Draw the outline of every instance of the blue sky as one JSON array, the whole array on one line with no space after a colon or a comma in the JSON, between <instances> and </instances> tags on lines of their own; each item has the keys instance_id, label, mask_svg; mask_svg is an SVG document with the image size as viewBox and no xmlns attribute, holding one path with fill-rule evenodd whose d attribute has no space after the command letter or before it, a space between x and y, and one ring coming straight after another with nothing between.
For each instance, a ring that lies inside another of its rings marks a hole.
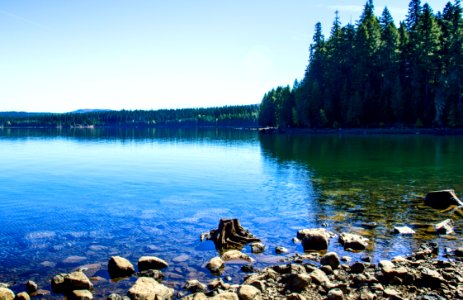
<instances>
[{"instance_id":1,"label":"blue sky","mask_svg":"<svg viewBox=\"0 0 463 300\"><path fill-rule=\"evenodd\" d=\"M215 106L259 103L264 93L273 87L290 84L296 79L301 79L308 61L308 49L316 22L322 22L325 35L328 35L335 11L339 10L342 23L356 22L366 1L342 0L315 1L309 0L280 1L270 0L222 0L171 1L161 0L87 0L57 1L16 0L0 2L0 111L65 112L83 108L136 109L148 109ZM408 1L378 1L374 2L378 16L387 4L396 21L403 20L407 12ZM427 1L435 11L441 11L447 1Z\"/></svg>"}]
</instances>

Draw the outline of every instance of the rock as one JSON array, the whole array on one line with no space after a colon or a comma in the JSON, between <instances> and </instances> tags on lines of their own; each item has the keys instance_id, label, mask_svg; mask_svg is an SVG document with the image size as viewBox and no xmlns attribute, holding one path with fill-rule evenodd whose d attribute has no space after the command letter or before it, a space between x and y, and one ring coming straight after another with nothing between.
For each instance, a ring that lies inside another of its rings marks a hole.
<instances>
[{"instance_id":1,"label":"rock","mask_svg":"<svg viewBox=\"0 0 463 300\"><path fill-rule=\"evenodd\" d=\"M453 220L449 219L447 219L443 221L434 225L434 227L437 233L442 234L454 234L454 224Z\"/></svg>"},{"instance_id":2,"label":"rock","mask_svg":"<svg viewBox=\"0 0 463 300\"><path fill-rule=\"evenodd\" d=\"M36 293L38 289L38 285L33 281L30 280L26 282L26 292L30 295L32 295Z\"/></svg>"},{"instance_id":3,"label":"rock","mask_svg":"<svg viewBox=\"0 0 463 300\"><path fill-rule=\"evenodd\" d=\"M51 283L52 290L56 293L62 293L64 290L64 279L66 275L67 274L58 274L52 278Z\"/></svg>"},{"instance_id":4,"label":"rock","mask_svg":"<svg viewBox=\"0 0 463 300\"><path fill-rule=\"evenodd\" d=\"M421 274L422 284L425 286L433 288L437 288L440 287L441 283L445 282L445 280L440 273L434 270L432 270L428 268L424 268L421 270Z\"/></svg>"},{"instance_id":5,"label":"rock","mask_svg":"<svg viewBox=\"0 0 463 300\"><path fill-rule=\"evenodd\" d=\"M207 286L204 284L195 279L196 280L188 280L184 286L184 290L185 289L192 293L204 292L207 291Z\"/></svg>"},{"instance_id":6,"label":"rock","mask_svg":"<svg viewBox=\"0 0 463 300\"><path fill-rule=\"evenodd\" d=\"M168 263L165 261L157 257L153 256L142 256L138 261L138 267L139 271L143 271L152 269L156 270L160 270L168 267Z\"/></svg>"},{"instance_id":7,"label":"rock","mask_svg":"<svg viewBox=\"0 0 463 300\"><path fill-rule=\"evenodd\" d=\"M149 277L154 279L159 282L164 278L164 274L159 270L155 270L149 269L151 270L147 270L143 271L137 273L138 277Z\"/></svg>"},{"instance_id":8,"label":"rock","mask_svg":"<svg viewBox=\"0 0 463 300\"><path fill-rule=\"evenodd\" d=\"M107 300L124 300L124 297L116 293L114 293L110 294L107 298Z\"/></svg>"},{"instance_id":9,"label":"rock","mask_svg":"<svg viewBox=\"0 0 463 300\"><path fill-rule=\"evenodd\" d=\"M301 244L301 240L296 237L293 237L292 242L295 244Z\"/></svg>"},{"instance_id":10,"label":"rock","mask_svg":"<svg viewBox=\"0 0 463 300\"><path fill-rule=\"evenodd\" d=\"M311 276L307 274L291 274L287 279L287 281L285 289L290 291L293 292L299 292L303 290L310 285L310 284L312 280Z\"/></svg>"},{"instance_id":11,"label":"rock","mask_svg":"<svg viewBox=\"0 0 463 300\"><path fill-rule=\"evenodd\" d=\"M321 258L320 263L322 265L327 265L331 266L332 269L336 269L339 267L340 263L340 259L336 252L329 252Z\"/></svg>"},{"instance_id":12,"label":"rock","mask_svg":"<svg viewBox=\"0 0 463 300\"><path fill-rule=\"evenodd\" d=\"M189 260L190 258L190 256L185 254L181 255L180 255L172 259L173 262L184 262Z\"/></svg>"},{"instance_id":13,"label":"rock","mask_svg":"<svg viewBox=\"0 0 463 300\"><path fill-rule=\"evenodd\" d=\"M241 267L241 271L245 273L251 273L255 271L253 270L255 270L253 265L244 265Z\"/></svg>"},{"instance_id":14,"label":"rock","mask_svg":"<svg viewBox=\"0 0 463 300\"><path fill-rule=\"evenodd\" d=\"M289 252L287 248L279 246L276 246L275 249L276 254L282 254L287 253Z\"/></svg>"},{"instance_id":15,"label":"rock","mask_svg":"<svg viewBox=\"0 0 463 300\"><path fill-rule=\"evenodd\" d=\"M342 290L338 288L334 288L336 289L332 289L328 292L327 297L328 300L342 300L344 299L344 295Z\"/></svg>"},{"instance_id":16,"label":"rock","mask_svg":"<svg viewBox=\"0 0 463 300\"><path fill-rule=\"evenodd\" d=\"M224 266L224 261L219 257L214 257L208 262L207 267L210 271L215 272L219 272Z\"/></svg>"},{"instance_id":17,"label":"rock","mask_svg":"<svg viewBox=\"0 0 463 300\"><path fill-rule=\"evenodd\" d=\"M241 285L239 289L238 290L238 295L240 300L262 300L261 293L258 289L253 286L249 285Z\"/></svg>"},{"instance_id":18,"label":"rock","mask_svg":"<svg viewBox=\"0 0 463 300\"><path fill-rule=\"evenodd\" d=\"M174 294L174 290L163 285L158 282L152 278L144 277L139 277L133 286L129 289L128 294L129 298L133 300L162 300L173 299Z\"/></svg>"},{"instance_id":19,"label":"rock","mask_svg":"<svg viewBox=\"0 0 463 300\"><path fill-rule=\"evenodd\" d=\"M264 252L265 248L265 245L263 243L257 242L255 242L251 244L251 252L257 254L257 253L261 253Z\"/></svg>"},{"instance_id":20,"label":"rock","mask_svg":"<svg viewBox=\"0 0 463 300\"><path fill-rule=\"evenodd\" d=\"M456 192L452 189L447 189L449 190L433 191L428 193L425 198L425 205L431 206L432 208L439 209L445 209L453 205L459 206L463 206L463 202L460 201L460 200L455 193Z\"/></svg>"},{"instance_id":21,"label":"rock","mask_svg":"<svg viewBox=\"0 0 463 300\"><path fill-rule=\"evenodd\" d=\"M360 250L364 250L368 245L368 239L360 236L361 235L346 233L341 233L339 237L339 241L344 247L344 249Z\"/></svg>"},{"instance_id":22,"label":"rock","mask_svg":"<svg viewBox=\"0 0 463 300\"><path fill-rule=\"evenodd\" d=\"M122 257L118 256L112 256L108 262L108 271L111 278L125 277L130 276L135 273L135 270L133 265L126 259Z\"/></svg>"},{"instance_id":23,"label":"rock","mask_svg":"<svg viewBox=\"0 0 463 300\"><path fill-rule=\"evenodd\" d=\"M88 258L81 256L77 256L73 255L75 256L70 256L66 258L61 262L64 264L71 264L69 265L76 264L80 263Z\"/></svg>"},{"instance_id":24,"label":"rock","mask_svg":"<svg viewBox=\"0 0 463 300\"><path fill-rule=\"evenodd\" d=\"M463 257L463 248L458 248L454 250L454 252L455 256L459 257Z\"/></svg>"},{"instance_id":25,"label":"rock","mask_svg":"<svg viewBox=\"0 0 463 300\"><path fill-rule=\"evenodd\" d=\"M68 274L64 277L64 281L65 289L70 291L73 290L89 290L93 288L93 284L91 283L89 279L84 273L80 271L76 271Z\"/></svg>"},{"instance_id":26,"label":"rock","mask_svg":"<svg viewBox=\"0 0 463 300\"><path fill-rule=\"evenodd\" d=\"M304 250L323 250L327 249L331 235L326 229L322 228L316 229L305 229L297 231L297 238L301 240Z\"/></svg>"},{"instance_id":27,"label":"rock","mask_svg":"<svg viewBox=\"0 0 463 300\"><path fill-rule=\"evenodd\" d=\"M19 292L21 293L18 293L14 299L17 300L30 300L30 297L28 293L24 292ZM1 297L0 295L0 298L1 299L4 299L2 298Z\"/></svg>"},{"instance_id":28,"label":"rock","mask_svg":"<svg viewBox=\"0 0 463 300\"><path fill-rule=\"evenodd\" d=\"M355 262L354 264L350 266L351 273L358 273L356 274L363 273L365 270L365 265L363 263L359 262Z\"/></svg>"},{"instance_id":29,"label":"rock","mask_svg":"<svg viewBox=\"0 0 463 300\"><path fill-rule=\"evenodd\" d=\"M254 262L254 259L253 259L249 256L248 255L241 252L242 251L234 250L229 250L224 253L221 256L224 261L228 261L243 260L249 262Z\"/></svg>"},{"instance_id":30,"label":"rock","mask_svg":"<svg viewBox=\"0 0 463 300\"><path fill-rule=\"evenodd\" d=\"M409 227L407 226L397 226L393 228L393 233L398 234L407 235L411 235L415 234L415 231Z\"/></svg>"},{"instance_id":31,"label":"rock","mask_svg":"<svg viewBox=\"0 0 463 300\"><path fill-rule=\"evenodd\" d=\"M225 293L221 293L213 297L206 299L215 300L239 300L239 298L237 294L232 292L223 292Z\"/></svg>"},{"instance_id":32,"label":"rock","mask_svg":"<svg viewBox=\"0 0 463 300\"><path fill-rule=\"evenodd\" d=\"M14 300L15 298L15 294L9 289L4 287L0 287L0 299L3 300Z\"/></svg>"},{"instance_id":33,"label":"rock","mask_svg":"<svg viewBox=\"0 0 463 300\"><path fill-rule=\"evenodd\" d=\"M326 284L330 282L329 278L327 276L322 270L318 269L316 269L309 274L313 282L320 285L321 284Z\"/></svg>"},{"instance_id":34,"label":"rock","mask_svg":"<svg viewBox=\"0 0 463 300\"><path fill-rule=\"evenodd\" d=\"M92 300L93 298L93 296L91 292L87 290L74 290L69 294L68 299L73 300Z\"/></svg>"},{"instance_id":35,"label":"rock","mask_svg":"<svg viewBox=\"0 0 463 300\"><path fill-rule=\"evenodd\" d=\"M384 288L384 295L388 297L396 297L400 296L400 293L396 290L390 288L386 288L385 290Z\"/></svg>"}]
</instances>

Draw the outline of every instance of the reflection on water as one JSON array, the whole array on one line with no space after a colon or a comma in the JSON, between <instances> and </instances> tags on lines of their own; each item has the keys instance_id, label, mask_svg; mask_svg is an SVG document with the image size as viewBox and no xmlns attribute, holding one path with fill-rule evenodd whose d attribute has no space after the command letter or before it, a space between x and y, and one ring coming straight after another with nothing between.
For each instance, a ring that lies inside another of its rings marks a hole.
<instances>
[{"instance_id":1,"label":"reflection on water","mask_svg":"<svg viewBox=\"0 0 463 300\"><path fill-rule=\"evenodd\" d=\"M60 272L67 272L84 265L88 275L100 278L95 284L97 296L107 294L108 290L124 293L134 278L115 283L108 280L106 264L110 255L122 255L135 263L141 255L157 255L169 262L165 283L180 289L185 280L193 278L206 281L214 277L204 267L207 261L217 254L212 243L199 241L199 234L216 227L220 218L238 217L242 225L262 240L268 247L264 254L254 256L259 267L276 261L274 247L278 245L287 247L291 253L303 251L301 246L290 242L300 228L325 226L336 232L349 231L368 236L373 241L370 253L375 259L408 253L420 243L420 239L432 239L444 246L457 247L461 241L427 234L428 224L448 217L422 205L420 197L431 189L454 188L460 193L463 189L463 156L458 153L463 143L458 137L406 136L339 136L259 135L252 131L227 130L169 129L17 130L0 130L0 282L17 282L12 287L20 291L22 282L32 278L45 288L49 288L49 278ZM410 225L418 232L415 237L394 236L390 232L394 225ZM244 276L239 265L229 265L222 276L231 275L235 284ZM334 239L329 249L345 254ZM457 235L461 233L461 222L456 219ZM365 254L349 254L357 257Z\"/></svg>"}]
</instances>

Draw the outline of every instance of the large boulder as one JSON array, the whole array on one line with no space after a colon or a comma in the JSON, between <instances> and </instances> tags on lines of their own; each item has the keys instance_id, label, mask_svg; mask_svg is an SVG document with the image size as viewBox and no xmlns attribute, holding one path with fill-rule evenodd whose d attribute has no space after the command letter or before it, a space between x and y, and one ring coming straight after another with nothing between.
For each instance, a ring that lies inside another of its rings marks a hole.
<instances>
[{"instance_id":1,"label":"large boulder","mask_svg":"<svg viewBox=\"0 0 463 300\"><path fill-rule=\"evenodd\" d=\"M9 289L4 287L0 287L0 299L5 300L14 300L15 296L15 294Z\"/></svg>"},{"instance_id":2,"label":"large boulder","mask_svg":"<svg viewBox=\"0 0 463 300\"><path fill-rule=\"evenodd\" d=\"M158 282L152 278L144 277L140 277L133 286L129 289L128 294L129 298L133 300L164 300L173 299L174 294L174 290L163 285Z\"/></svg>"},{"instance_id":3,"label":"large boulder","mask_svg":"<svg viewBox=\"0 0 463 300\"><path fill-rule=\"evenodd\" d=\"M302 229L297 232L297 238L302 241L302 243L304 250L324 250L328 248L329 242L331 236L330 232L323 228L318 228L316 229Z\"/></svg>"},{"instance_id":4,"label":"large boulder","mask_svg":"<svg viewBox=\"0 0 463 300\"><path fill-rule=\"evenodd\" d=\"M112 256L108 262L108 271L111 278L125 277L130 276L135 273L135 270L133 265L126 259L122 257L118 256Z\"/></svg>"},{"instance_id":5,"label":"large boulder","mask_svg":"<svg viewBox=\"0 0 463 300\"><path fill-rule=\"evenodd\" d=\"M344 249L359 250L365 250L368 245L369 240L368 239L356 234L346 233L341 233L339 237L339 242L343 245Z\"/></svg>"},{"instance_id":6,"label":"large boulder","mask_svg":"<svg viewBox=\"0 0 463 300\"><path fill-rule=\"evenodd\" d=\"M458 198L453 189L449 189L447 190L433 191L428 193L425 198L424 200L426 205L430 206L436 209L445 209L451 206L463 206L463 202Z\"/></svg>"},{"instance_id":7,"label":"large boulder","mask_svg":"<svg viewBox=\"0 0 463 300\"><path fill-rule=\"evenodd\" d=\"M165 261L157 257L153 256L142 256L138 261L138 267L139 271L143 271L151 269L158 270L163 269L168 267L168 263Z\"/></svg>"}]
</instances>

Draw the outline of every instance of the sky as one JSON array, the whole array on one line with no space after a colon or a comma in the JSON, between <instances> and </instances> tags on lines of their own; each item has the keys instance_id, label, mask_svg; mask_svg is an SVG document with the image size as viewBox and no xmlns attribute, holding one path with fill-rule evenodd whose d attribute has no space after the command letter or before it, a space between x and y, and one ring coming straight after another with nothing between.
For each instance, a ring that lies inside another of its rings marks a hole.
<instances>
[{"instance_id":1,"label":"sky","mask_svg":"<svg viewBox=\"0 0 463 300\"><path fill-rule=\"evenodd\" d=\"M265 92L279 85L292 85L295 79L302 79L306 67L315 23L320 21L327 37L337 9L343 24L357 22L366 0L329 0L325 1L305 0L195 0L75 0L71 1L49 0L2 0L0 6L0 111L67 112L79 109L147 109L203 107L260 103ZM394 1L375 0L375 14L380 15L384 7L388 7L396 22L405 19L409 1ZM447 1L433 0L428 2L435 12L442 11Z\"/></svg>"}]
</instances>

